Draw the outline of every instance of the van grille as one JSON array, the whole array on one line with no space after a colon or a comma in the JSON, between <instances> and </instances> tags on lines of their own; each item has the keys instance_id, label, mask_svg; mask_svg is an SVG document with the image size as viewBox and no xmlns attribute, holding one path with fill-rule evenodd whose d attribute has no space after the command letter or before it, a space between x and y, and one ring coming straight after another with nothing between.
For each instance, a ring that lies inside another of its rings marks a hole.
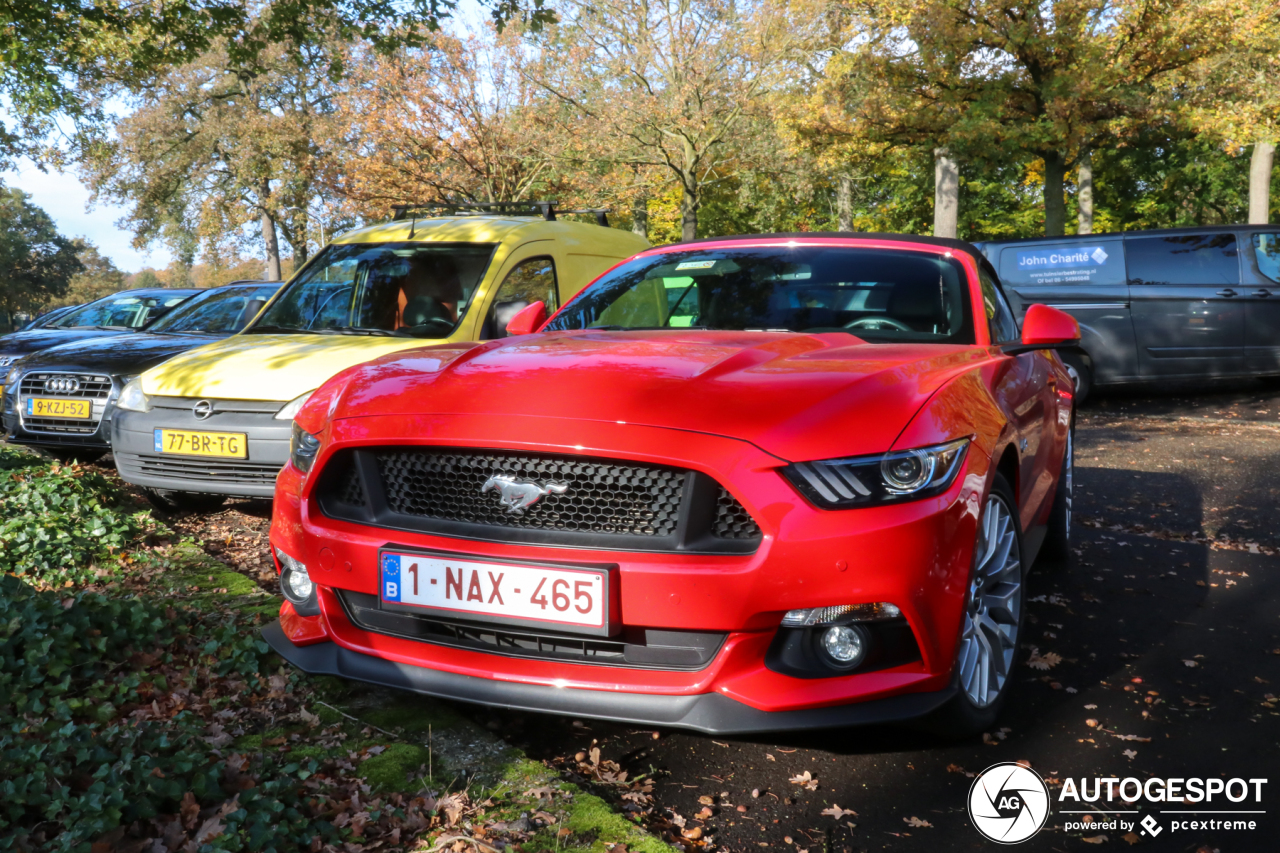
<instances>
[{"instance_id":1,"label":"van grille","mask_svg":"<svg viewBox=\"0 0 1280 853\"><path fill-rule=\"evenodd\" d=\"M180 458L143 454L116 453L116 461L121 474L184 479L196 481L212 481L253 485L273 482L282 466L277 463L254 463L242 460Z\"/></svg>"}]
</instances>

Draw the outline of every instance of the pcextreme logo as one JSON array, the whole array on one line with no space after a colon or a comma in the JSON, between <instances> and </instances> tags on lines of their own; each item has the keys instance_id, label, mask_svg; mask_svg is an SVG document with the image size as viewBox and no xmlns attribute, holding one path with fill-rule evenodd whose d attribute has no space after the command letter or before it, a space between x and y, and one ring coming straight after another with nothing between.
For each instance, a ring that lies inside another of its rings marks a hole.
<instances>
[{"instance_id":1,"label":"pcextreme logo","mask_svg":"<svg viewBox=\"0 0 1280 853\"><path fill-rule=\"evenodd\" d=\"M1015 763L1007 762L993 765L978 775L972 784L968 799L968 811L971 821L981 834L992 841L1003 844L1016 844L1032 838L1044 825L1050 812L1050 796L1048 787L1038 773L1027 767Z\"/></svg>"}]
</instances>

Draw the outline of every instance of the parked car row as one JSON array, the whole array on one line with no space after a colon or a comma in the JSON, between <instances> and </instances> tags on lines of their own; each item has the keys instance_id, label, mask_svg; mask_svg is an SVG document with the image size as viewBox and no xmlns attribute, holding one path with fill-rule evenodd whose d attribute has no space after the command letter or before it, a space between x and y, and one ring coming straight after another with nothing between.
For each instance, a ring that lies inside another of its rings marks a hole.
<instances>
[{"instance_id":1,"label":"parked car row","mask_svg":"<svg viewBox=\"0 0 1280 853\"><path fill-rule=\"evenodd\" d=\"M1280 228L1273 226L1216 226L1127 233L1031 239L983 243L980 248L996 267L1019 317L1029 303L1051 304L1071 313L1082 325L1080 352L1064 354L1084 397L1093 385L1242 376L1280 376Z\"/></svg>"},{"instance_id":2,"label":"parked car row","mask_svg":"<svg viewBox=\"0 0 1280 853\"><path fill-rule=\"evenodd\" d=\"M135 334L106 339L67 344L17 359L5 379L4 426L9 439L82 454L111 448L121 475L166 509L210 509L230 495L275 498L269 543L285 600L265 639L297 668L464 701L715 732L745 732L920 719L956 735L990 728L1013 683L1032 564L1059 566L1070 557L1074 405L1088 383L1142 374L1108 371L1109 313L1070 288L1106 288L1120 265L1127 308L1151 247L1132 235L1090 237L1088 247L970 243L899 235L796 234L721 238L653 248L626 232L559 220L552 204L434 213L402 208L394 220L340 236L284 285L238 285L194 296ZM1185 254L1177 263L1225 274L1229 246L1257 245L1247 274L1267 276L1275 244L1238 229L1230 239L1199 231L1150 237ZM1179 355L1138 335L1139 310L1127 313L1131 346L1191 364L1211 355ZM1194 334L1222 322L1212 310L1169 304Z\"/></svg>"}]
</instances>

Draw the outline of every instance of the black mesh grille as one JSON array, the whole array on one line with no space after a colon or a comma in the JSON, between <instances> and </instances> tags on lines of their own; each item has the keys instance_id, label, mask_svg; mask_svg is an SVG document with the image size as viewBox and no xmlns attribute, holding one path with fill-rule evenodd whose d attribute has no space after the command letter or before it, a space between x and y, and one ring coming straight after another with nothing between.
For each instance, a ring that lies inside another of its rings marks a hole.
<instances>
[{"instance_id":1,"label":"black mesh grille","mask_svg":"<svg viewBox=\"0 0 1280 853\"><path fill-rule=\"evenodd\" d=\"M717 501L717 511L712 532L716 538L747 540L760 538L761 532L755 521L740 503L721 485Z\"/></svg>"},{"instance_id":2,"label":"black mesh grille","mask_svg":"<svg viewBox=\"0 0 1280 853\"><path fill-rule=\"evenodd\" d=\"M355 467L351 465L346 470L338 496L339 501L352 506L361 507L366 506L367 502L362 483Z\"/></svg>"},{"instance_id":3,"label":"black mesh grille","mask_svg":"<svg viewBox=\"0 0 1280 853\"><path fill-rule=\"evenodd\" d=\"M673 535L677 525L687 472L655 466L624 465L567 458L496 454L468 454L408 450L375 454L388 506L394 512L424 517L505 527L662 537ZM481 491L493 475L503 475L544 485L565 485L563 494L548 494L526 508L512 511L500 502L496 487Z\"/></svg>"}]
</instances>

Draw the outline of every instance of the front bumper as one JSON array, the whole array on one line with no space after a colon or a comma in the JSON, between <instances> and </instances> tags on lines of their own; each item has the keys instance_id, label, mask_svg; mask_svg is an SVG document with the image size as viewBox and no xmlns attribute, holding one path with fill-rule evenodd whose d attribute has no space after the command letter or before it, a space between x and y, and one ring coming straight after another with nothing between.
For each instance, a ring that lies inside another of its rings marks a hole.
<instances>
[{"instance_id":1,"label":"front bumper","mask_svg":"<svg viewBox=\"0 0 1280 853\"><path fill-rule=\"evenodd\" d=\"M374 417L332 422L324 447L310 477L288 464L278 477L270 544L303 562L317 585L321 613L307 647L294 650L272 639L279 652L300 667L467 701L711 731L761 731L907 719L927 713L948 699L978 514L987 486L990 460L974 448L966 457L965 468L947 494L909 503L855 510L823 511L807 504L777 471L781 461L748 444L719 437L624 424L594 426L591 435L550 419L522 419L491 426L453 415L395 419ZM342 521L323 515L312 493L330 453L339 448L374 444L488 448L629 460L698 470L730 488L764 533L753 553L646 552L464 539ZM452 553L461 559L617 566L620 622L628 629L724 633L725 640L706 667L682 670L545 659L470 648L361 627L344 607L341 591L377 598L379 549L388 547ZM790 609L886 601L899 606L919 653L912 659L875 669L801 677L769 661L782 616Z\"/></svg>"},{"instance_id":2,"label":"front bumper","mask_svg":"<svg viewBox=\"0 0 1280 853\"><path fill-rule=\"evenodd\" d=\"M522 711L544 712L648 726L675 727L722 735L829 728L903 721L919 718L938 708L954 695L954 687L927 693L914 693L848 705L775 712L762 711L718 693L675 696L616 691L580 689L499 681L399 663L344 648L334 642L294 645L278 622L266 626L261 633L270 646L292 665L312 675L330 675L436 697Z\"/></svg>"},{"instance_id":3,"label":"front bumper","mask_svg":"<svg viewBox=\"0 0 1280 853\"><path fill-rule=\"evenodd\" d=\"M274 493L276 476L288 458L292 422L273 418L285 401L209 400L214 411L208 418L197 418L193 408L204 398L153 397L152 410L144 413L117 409L111 422L111 443L120 477L133 484L156 489L247 497L271 498ZM156 452L155 430L160 428L217 433L244 433L247 437L247 459L227 459Z\"/></svg>"}]
</instances>

